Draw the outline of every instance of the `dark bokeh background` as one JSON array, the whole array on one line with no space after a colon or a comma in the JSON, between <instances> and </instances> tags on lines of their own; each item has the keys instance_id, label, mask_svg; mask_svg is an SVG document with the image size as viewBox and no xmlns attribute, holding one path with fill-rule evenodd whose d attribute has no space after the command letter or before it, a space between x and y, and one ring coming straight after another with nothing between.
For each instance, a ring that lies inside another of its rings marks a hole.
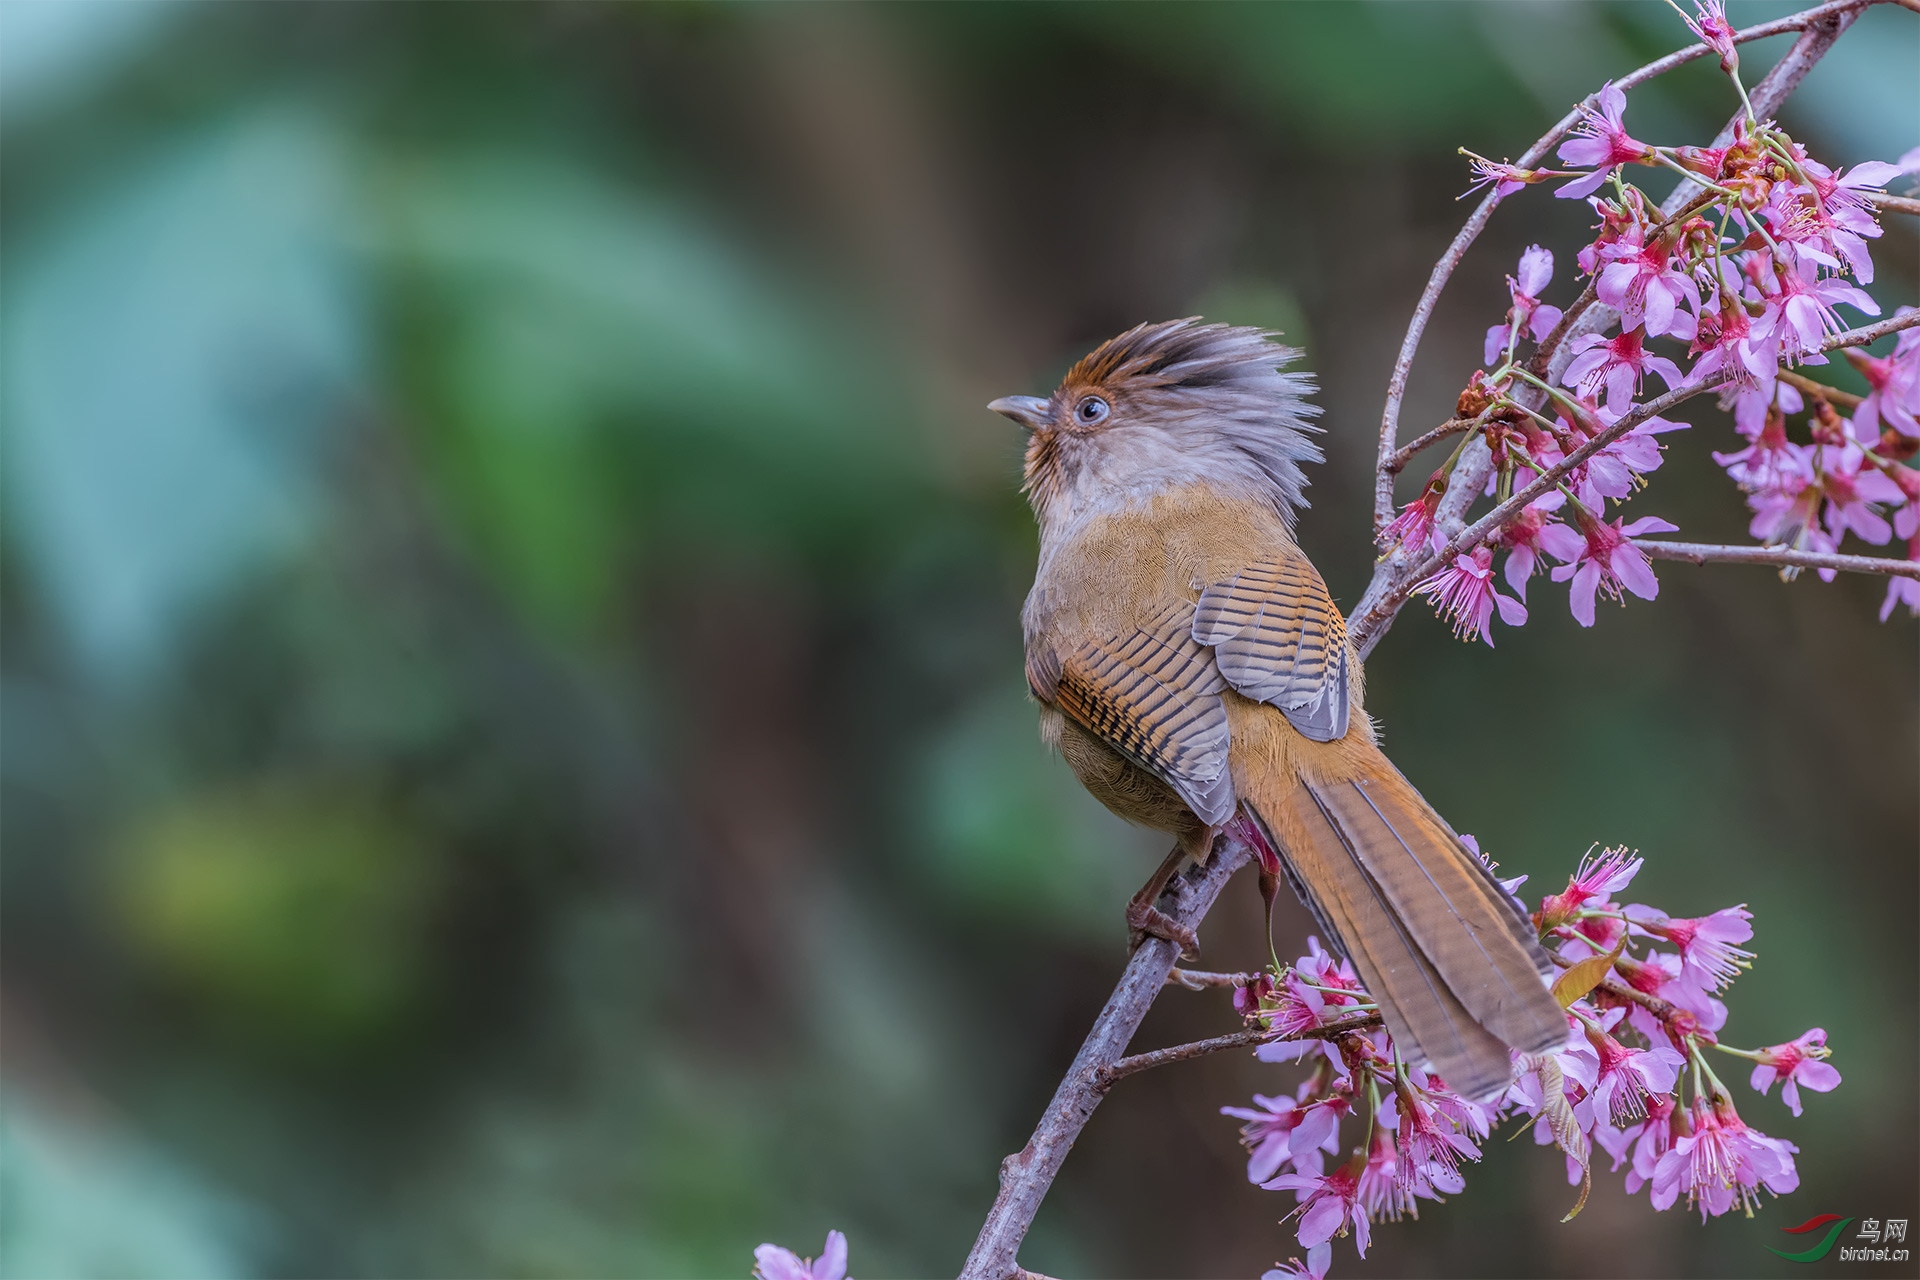
<instances>
[{"instance_id":1,"label":"dark bokeh background","mask_svg":"<svg viewBox=\"0 0 1920 1280\"><path fill-rule=\"evenodd\" d=\"M828 1226L849 1232L856 1275L948 1275L1124 957L1120 907L1162 850L1101 812L1036 742L1014 621L1034 555L1012 428L982 408L993 394L1042 391L1087 345L1138 320L1193 313L1284 328L1324 379L1328 448L1302 538L1346 604L1368 573L1366 474L1386 371L1417 289L1464 212L1458 146L1515 155L1576 97L1684 38L1667 6L1374 4L1215 8L11 3L0 9L4 243L4 1120L0 1124L0 1267L16 1276L741 1276L764 1238L813 1254ZM1666 565L1660 599L1575 627L1558 589L1535 583L1535 621L1488 652L1412 610L1370 663L1370 702L1403 769L1510 869L1555 881L1594 840L1637 845L1650 859L1633 895L1684 915L1749 901L1761 959L1736 991L1730 1041L1769 1044L1824 1024L1847 1083L1798 1120L1740 1087L1743 1115L1801 1146L1802 1191L1745 1221L1654 1214L1606 1175L1574 1224L1556 1155L1497 1140L1454 1204L1381 1231L1358 1275L1754 1275L1792 1271L1760 1247L1813 1213L1916 1218L1916 645L1911 621L1875 622L1882 586ZM1235 1056L1130 1080L1099 1111L1034 1230L1026 1264L1059 1275L1247 1276L1294 1252L1284 1199L1249 1187L1224 1105L1289 1077ZM1811 78L1789 121L1836 163L1894 156L1916 143L1920 21L1877 9ZM1557 247L1562 303L1585 210L1532 191L1504 208L1435 322L1406 415L1410 431L1440 420L1506 303L1500 277L1533 239ZM1640 505L1705 540L1744 537L1740 500L1706 454L1734 436L1705 410ZM1704 63L1632 97L1640 136L1703 142L1733 103ZM1204 935L1215 966L1259 962L1257 896L1235 885ZM1221 998L1170 994L1142 1042L1211 1035L1232 1025ZM1912 222L1878 248L1883 303L1915 300ZM1288 912L1280 952L1296 953L1306 921ZM1748 51L1750 81L1786 42Z\"/></svg>"}]
</instances>

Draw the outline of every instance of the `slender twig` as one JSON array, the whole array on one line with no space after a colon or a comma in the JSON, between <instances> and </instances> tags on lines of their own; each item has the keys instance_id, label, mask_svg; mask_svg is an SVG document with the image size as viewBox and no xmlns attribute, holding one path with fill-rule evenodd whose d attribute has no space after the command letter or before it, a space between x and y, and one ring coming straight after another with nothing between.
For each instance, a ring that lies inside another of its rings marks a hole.
<instances>
[{"instance_id":1,"label":"slender twig","mask_svg":"<svg viewBox=\"0 0 1920 1280\"><path fill-rule=\"evenodd\" d=\"M1247 986L1257 981L1261 975L1253 973L1211 972L1176 968L1169 973L1167 980L1168 985L1177 985L1193 991L1200 991L1212 988Z\"/></svg>"},{"instance_id":2,"label":"slender twig","mask_svg":"<svg viewBox=\"0 0 1920 1280\"><path fill-rule=\"evenodd\" d=\"M1454 418L1425 433L1395 452L1383 465L1388 474L1397 474L1414 456L1442 440L1469 429L1476 420L1471 418Z\"/></svg>"},{"instance_id":3,"label":"slender twig","mask_svg":"<svg viewBox=\"0 0 1920 1280\"><path fill-rule=\"evenodd\" d=\"M1330 1025L1282 1035L1266 1028L1251 1028L1202 1041L1188 1043L1125 1057L1097 1071L1095 1078L1099 1089L1106 1090L1120 1079L1152 1068L1193 1059L1236 1048L1253 1047L1271 1043L1332 1040L1350 1032L1366 1030L1383 1025L1380 1015L1372 1013Z\"/></svg>"},{"instance_id":4,"label":"slender twig","mask_svg":"<svg viewBox=\"0 0 1920 1280\"><path fill-rule=\"evenodd\" d=\"M1653 559L1674 560L1697 564L1718 563L1749 564L1862 573L1889 576L1920 578L1920 561L1881 557L1809 552L1780 547L1699 544L1635 539L1633 543Z\"/></svg>"},{"instance_id":5,"label":"slender twig","mask_svg":"<svg viewBox=\"0 0 1920 1280\"><path fill-rule=\"evenodd\" d=\"M1390 522L1393 512L1392 474L1383 469L1396 450L1399 416L1412 364L1442 290L1502 199L1495 188L1482 199L1435 266L1416 306L1391 374L1380 430L1375 500L1375 530ZM1731 38L1737 44L1809 28L1832 15L1856 13L1876 0L1836 0L1778 20L1737 31ZM1522 168L1535 167L1598 100L1597 90L1570 111L1513 163ZM1612 83L1623 92L1709 53L1708 45L1697 42L1646 65ZM1756 89L1753 109L1762 115L1771 114L1779 104L1766 102ZM1825 52L1824 47L1812 56L1815 61ZM1795 87L1800 76L1792 76Z\"/></svg>"},{"instance_id":6,"label":"slender twig","mask_svg":"<svg viewBox=\"0 0 1920 1280\"><path fill-rule=\"evenodd\" d=\"M1349 625L1353 643L1364 655L1384 632L1385 625L1416 584L1499 532L1533 501L1542 496L1592 456L1642 424L1727 381L1729 375L1722 373L1680 387L1645 403L1593 436L1587 443L1537 476L1535 480L1449 540L1447 544L1386 588ZM1868 344L1893 333L1920 325L1920 310L1890 317L1874 324L1828 336L1818 348L1823 352Z\"/></svg>"},{"instance_id":7,"label":"slender twig","mask_svg":"<svg viewBox=\"0 0 1920 1280\"><path fill-rule=\"evenodd\" d=\"M1910 215L1920 216L1920 199L1905 197L1877 191L1866 191L1860 193L1866 202L1882 210Z\"/></svg>"},{"instance_id":8,"label":"slender twig","mask_svg":"<svg viewBox=\"0 0 1920 1280\"><path fill-rule=\"evenodd\" d=\"M1864 402L1864 397L1838 389L1786 369L1782 369L1778 371L1779 379L1807 393L1841 407L1856 407Z\"/></svg>"}]
</instances>

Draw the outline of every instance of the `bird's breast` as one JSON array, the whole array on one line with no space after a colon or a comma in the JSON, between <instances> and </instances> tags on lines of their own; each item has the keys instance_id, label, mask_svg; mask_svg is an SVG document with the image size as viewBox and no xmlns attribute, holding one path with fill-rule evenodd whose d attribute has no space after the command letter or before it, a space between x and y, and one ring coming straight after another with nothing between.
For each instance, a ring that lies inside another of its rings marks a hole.
<instances>
[{"instance_id":1,"label":"bird's breast","mask_svg":"<svg viewBox=\"0 0 1920 1280\"><path fill-rule=\"evenodd\" d=\"M1202 483L1171 488L1043 531L1036 578L1022 615L1029 646L1044 640L1064 655L1084 641L1123 634L1146 624L1175 599L1193 601L1207 584L1228 578L1246 565L1296 552L1294 541L1279 516L1267 503L1220 494Z\"/></svg>"}]
</instances>

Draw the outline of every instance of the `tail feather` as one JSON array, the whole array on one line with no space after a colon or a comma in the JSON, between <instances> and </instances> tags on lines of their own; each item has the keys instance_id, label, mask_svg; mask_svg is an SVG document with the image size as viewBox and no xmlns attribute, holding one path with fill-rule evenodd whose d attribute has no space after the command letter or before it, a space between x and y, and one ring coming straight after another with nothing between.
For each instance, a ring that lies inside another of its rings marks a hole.
<instances>
[{"instance_id":1,"label":"tail feather","mask_svg":"<svg viewBox=\"0 0 1920 1280\"><path fill-rule=\"evenodd\" d=\"M1383 755L1365 776L1338 782L1296 780L1286 796L1256 794L1248 798L1284 853L1289 879L1379 1002L1384 1020L1409 1057L1426 1060L1455 1090L1477 1098L1504 1086L1509 1074L1508 1048L1536 1053L1565 1041L1567 1020L1544 980L1552 968L1520 908Z\"/></svg>"}]
</instances>

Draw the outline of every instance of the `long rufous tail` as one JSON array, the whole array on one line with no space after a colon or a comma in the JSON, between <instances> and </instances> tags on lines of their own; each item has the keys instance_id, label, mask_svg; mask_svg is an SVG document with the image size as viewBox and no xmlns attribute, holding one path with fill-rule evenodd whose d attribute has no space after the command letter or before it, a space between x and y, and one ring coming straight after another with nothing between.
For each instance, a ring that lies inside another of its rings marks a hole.
<instances>
[{"instance_id":1,"label":"long rufous tail","mask_svg":"<svg viewBox=\"0 0 1920 1280\"><path fill-rule=\"evenodd\" d=\"M1377 1001L1387 1027L1409 1060L1425 1060L1457 1093L1482 1099L1507 1084L1510 1048L1531 1054L1563 1043L1569 1030L1566 1016L1546 983L1553 969L1521 907L1383 754L1369 747L1363 769L1346 780L1326 782L1299 775L1256 780L1245 799L1276 843L1293 887Z\"/></svg>"}]
</instances>

